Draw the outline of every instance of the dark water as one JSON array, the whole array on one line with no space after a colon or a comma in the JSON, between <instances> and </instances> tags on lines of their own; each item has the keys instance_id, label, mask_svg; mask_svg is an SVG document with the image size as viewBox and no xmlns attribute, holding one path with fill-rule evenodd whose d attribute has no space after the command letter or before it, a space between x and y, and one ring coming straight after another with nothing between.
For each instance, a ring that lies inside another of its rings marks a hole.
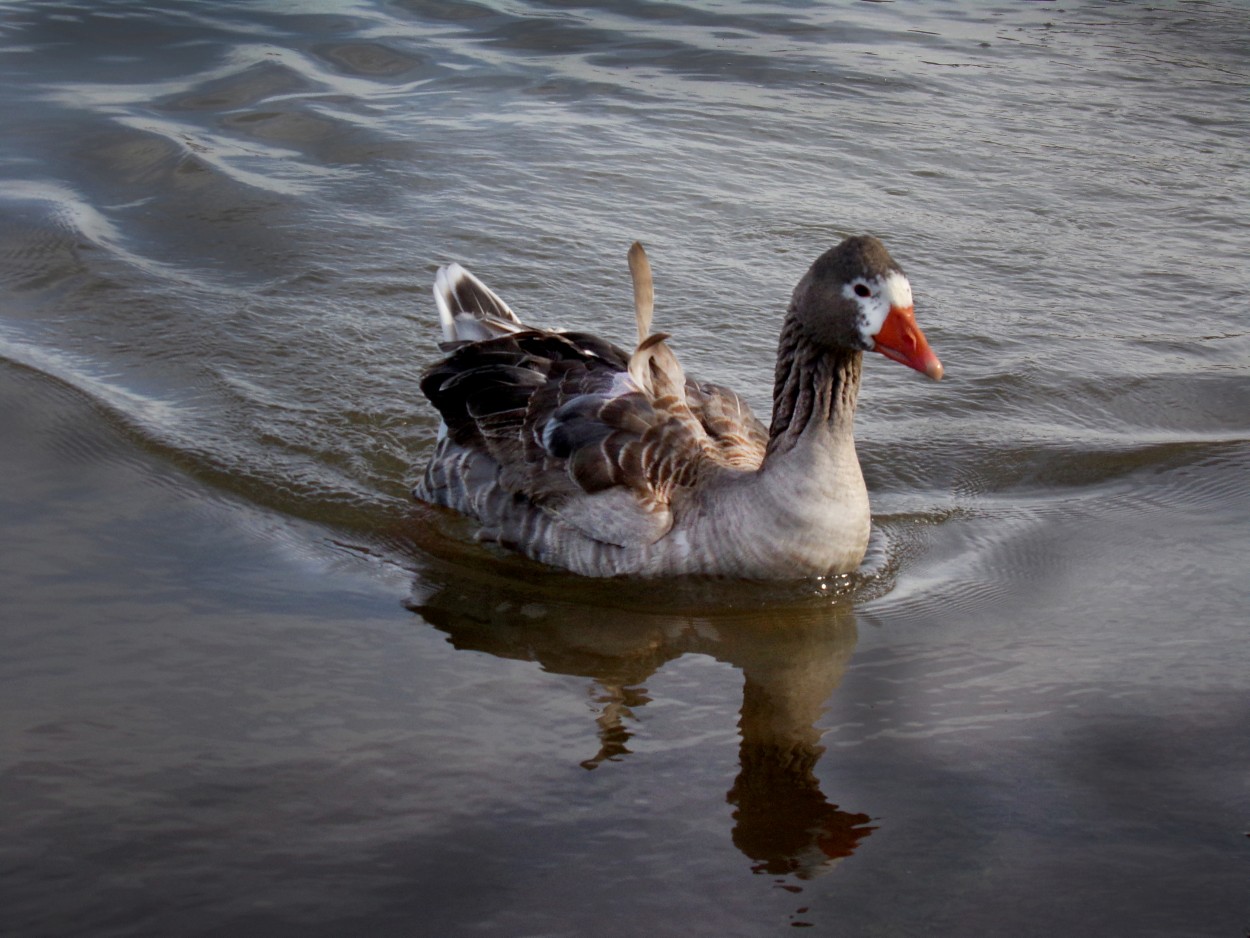
<instances>
[{"instance_id":1,"label":"dark water","mask_svg":"<svg viewBox=\"0 0 1250 938\"><path fill-rule=\"evenodd\" d=\"M1250 8L1240 4L431 4L420 2L32 2L0 2L0 406L4 555L0 570L0 933L19 935L761 935L806 925L823 934L1244 936L1250 928L1250 336L1246 257L1250 255ZM410 504L405 494L431 447L436 424L414 385L437 340L428 287L438 263L462 260L529 318L629 339L633 324L624 249L641 237L657 270L657 320L691 373L733 385L767 413L776 328L789 291L810 260L845 233L878 233L911 275L920 321L948 371L938 386L878 358L867 363L857 434L876 519L871 555L857 577L784 586L594 584L461 545L459 528Z\"/></svg>"}]
</instances>

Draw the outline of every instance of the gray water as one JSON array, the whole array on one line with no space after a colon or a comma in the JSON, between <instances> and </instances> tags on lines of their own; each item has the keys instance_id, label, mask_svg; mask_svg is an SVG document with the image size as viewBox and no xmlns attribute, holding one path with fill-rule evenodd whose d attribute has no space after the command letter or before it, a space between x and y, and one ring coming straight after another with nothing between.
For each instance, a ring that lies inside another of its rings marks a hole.
<instances>
[{"instance_id":1,"label":"gray water","mask_svg":"<svg viewBox=\"0 0 1250 938\"><path fill-rule=\"evenodd\" d=\"M0 422L4 551L0 571L0 933L18 935L766 935L802 925L830 935L1245 936L1250 925L1250 337L1246 256L1250 256L1250 7L1233 2L961 4L541 3L0 1ZM847 233L882 236L913 282L919 321L948 371L939 385L875 355L867 362L856 433L874 508L873 545L859 575L791 585L585 582L474 546L465 527L408 501L437 427L415 384L438 348L429 284L438 264L459 259L531 320L630 340L633 322L625 249L641 238L656 270L657 319L689 373L733 386L767 414L776 334L789 291L812 259Z\"/></svg>"}]
</instances>

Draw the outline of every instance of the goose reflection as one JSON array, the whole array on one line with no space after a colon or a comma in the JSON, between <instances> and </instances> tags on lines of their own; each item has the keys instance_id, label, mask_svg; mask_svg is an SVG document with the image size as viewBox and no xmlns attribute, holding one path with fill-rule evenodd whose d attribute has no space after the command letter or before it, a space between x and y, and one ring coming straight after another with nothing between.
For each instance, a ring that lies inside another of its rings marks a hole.
<instances>
[{"instance_id":1,"label":"goose reflection","mask_svg":"<svg viewBox=\"0 0 1250 938\"><path fill-rule=\"evenodd\" d=\"M565 580L556 599L550 587L459 579L434 587L420 585L408 605L428 622L448 635L455 648L487 652L498 657L535 661L548 671L591 679L598 706L598 751L580 762L589 771L629 756L630 720L649 701L645 683L667 662L688 654L705 654L743 672L740 730L739 771L726 799L734 808L733 843L751 860L754 873L805 879L822 873L850 854L873 829L869 815L844 811L825 797L814 770L823 751L817 725L826 702L840 682L858 636L851 606L821 604L799 609L710 612L697 595L685 610L659 612L642 596L636 609L617 591L606 609L602 585L596 586L598 603L582 602ZM714 588L721 608L725 606L724 586Z\"/></svg>"}]
</instances>

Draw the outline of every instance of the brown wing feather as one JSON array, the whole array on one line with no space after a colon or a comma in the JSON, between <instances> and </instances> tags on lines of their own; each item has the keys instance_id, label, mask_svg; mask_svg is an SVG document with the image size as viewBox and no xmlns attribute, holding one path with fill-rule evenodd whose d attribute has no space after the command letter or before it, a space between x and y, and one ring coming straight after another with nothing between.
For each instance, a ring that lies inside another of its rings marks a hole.
<instances>
[{"instance_id":1,"label":"brown wing feather","mask_svg":"<svg viewBox=\"0 0 1250 938\"><path fill-rule=\"evenodd\" d=\"M498 485L599 539L615 543L659 539L672 524L670 505L675 490L694 483L704 458L708 434L681 396L670 394L655 398L632 387L625 377L629 357L613 345L579 336L530 330L458 347L423 376L422 390L442 414L450 438L459 445L486 451L499 467Z\"/></svg>"},{"instance_id":2,"label":"brown wing feather","mask_svg":"<svg viewBox=\"0 0 1250 938\"><path fill-rule=\"evenodd\" d=\"M768 441L768 430L755 416L744 400L731 389L708 382L696 383L688 380L686 390L687 404L708 435L709 456L722 464L736 469L749 470L757 469L763 461Z\"/></svg>"}]
</instances>

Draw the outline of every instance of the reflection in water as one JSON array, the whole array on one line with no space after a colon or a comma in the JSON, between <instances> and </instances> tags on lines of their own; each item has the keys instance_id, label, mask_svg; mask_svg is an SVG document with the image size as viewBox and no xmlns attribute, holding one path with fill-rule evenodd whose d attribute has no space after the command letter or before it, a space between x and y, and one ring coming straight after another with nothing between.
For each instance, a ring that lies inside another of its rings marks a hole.
<instances>
[{"instance_id":1,"label":"reflection in water","mask_svg":"<svg viewBox=\"0 0 1250 938\"><path fill-rule=\"evenodd\" d=\"M740 719L740 771L726 798L734 807L733 843L751 860L754 873L807 879L826 871L855 848L873 829L868 815L841 810L824 796L814 770L823 750L817 723L827 700L840 681L856 643L856 627L850 603L804 609L698 614L598 606L553 599L539 589L497 580L489 584L461 580L435 588L419 585L409 606L449 636L455 648L482 651L505 658L535 661L548 671L593 679L598 704L599 752L580 763L589 770L630 755L628 722L649 699L644 683L667 662L688 654L704 654L739 669L745 678Z\"/></svg>"},{"instance_id":2,"label":"reflection in water","mask_svg":"<svg viewBox=\"0 0 1250 938\"><path fill-rule=\"evenodd\" d=\"M596 755L581 762L582 768L593 769L605 761L617 761L620 757L631 753L626 744L632 735L624 723L625 719L634 717L633 709L649 701L645 688L616 685L604 685L600 682L603 692L594 700L602 706L596 721L600 729L599 734L601 745Z\"/></svg>"}]
</instances>

